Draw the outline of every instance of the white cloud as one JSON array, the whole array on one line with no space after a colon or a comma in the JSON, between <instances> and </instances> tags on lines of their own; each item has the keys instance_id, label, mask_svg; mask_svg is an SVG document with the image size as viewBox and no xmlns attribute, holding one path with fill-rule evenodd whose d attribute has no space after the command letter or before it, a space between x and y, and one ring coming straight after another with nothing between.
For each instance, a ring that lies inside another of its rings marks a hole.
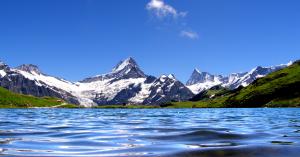
<instances>
[{"instance_id":1,"label":"white cloud","mask_svg":"<svg viewBox=\"0 0 300 157\"><path fill-rule=\"evenodd\" d=\"M171 21L167 20L166 21L162 20L163 21L178 29L180 30L180 36L183 37L191 39L198 39L199 37L198 33L194 31L187 29L187 23L184 21L182 21L187 14L187 12L182 12L177 10L172 6L168 4L166 4L164 0L149 0L151 1L147 3L146 8L146 9L156 17L160 19L162 19L169 18L169 17L173 18ZM172 23L174 19L177 22ZM181 19L176 19L179 18Z\"/></svg>"},{"instance_id":2,"label":"white cloud","mask_svg":"<svg viewBox=\"0 0 300 157\"><path fill-rule=\"evenodd\" d=\"M179 17L183 17L186 16L187 13L185 12L180 12L178 11L173 7L165 3L164 0L152 0L146 5L147 10L152 12L159 18L163 18L169 16L171 16L175 18Z\"/></svg>"},{"instance_id":3,"label":"white cloud","mask_svg":"<svg viewBox=\"0 0 300 157\"><path fill-rule=\"evenodd\" d=\"M192 39L198 39L199 37L198 33L193 31L191 31L183 30L183 32L182 30L180 34L182 37L186 37Z\"/></svg>"}]
</instances>

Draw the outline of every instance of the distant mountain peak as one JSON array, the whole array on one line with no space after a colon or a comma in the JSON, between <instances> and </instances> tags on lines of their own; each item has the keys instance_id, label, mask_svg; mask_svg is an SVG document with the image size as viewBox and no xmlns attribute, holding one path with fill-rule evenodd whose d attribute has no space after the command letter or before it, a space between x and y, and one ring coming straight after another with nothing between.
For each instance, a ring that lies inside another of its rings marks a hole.
<instances>
[{"instance_id":1,"label":"distant mountain peak","mask_svg":"<svg viewBox=\"0 0 300 157\"><path fill-rule=\"evenodd\" d=\"M131 57L130 57L126 59L122 61L121 61L115 66L110 74L107 74L113 77L118 79L135 78L143 78L147 77L144 73L139 67L136 61Z\"/></svg>"},{"instance_id":2,"label":"distant mountain peak","mask_svg":"<svg viewBox=\"0 0 300 157\"><path fill-rule=\"evenodd\" d=\"M176 79L174 74L170 74L169 73L168 78L172 79Z\"/></svg>"},{"instance_id":3,"label":"distant mountain peak","mask_svg":"<svg viewBox=\"0 0 300 157\"><path fill-rule=\"evenodd\" d=\"M211 73L205 72L200 72L200 70L199 70L196 68L195 68L192 73L192 74L186 84L187 86L199 83L202 83L207 81L211 81L213 80L215 76L210 74Z\"/></svg>"},{"instance_id":4,"label":"distant mountain peak","mask_svg":"<svg viewBox=\"0 0 300 157\"><path fill-rule=\"evenodd\" d=\"M122 61L121 61L113 68L112 72L117 72L129 67L129 68L133 68L134 67L138 68L138 65L136 61L131 57L130 57L126 59Z\"/></svg>"},{"instance_id":5,"label":"distant mountain peak","mask_svg":"<svg viewBox=\"0 0 300 157\"><path fill-rule=\"evenodd\" d=\"M161 82L165 82L167 80L176 80L175 76L172 74L166 75L164 74L162 75L157 79L161 81Z\"/></svg>"},{"instance_id":6,"label":"distant mountain peak","mask_svg":"<svg viewBox=\"0 0 300 157\"><path fill-rule=\"evenodd\" d=\"M131 57L130 57L126 59L122 61L121 61L114 67L110 73L101 75L98 75L94 77L87 78L79 82L91 82L108 79L112 79L114 81L122 79L139 78L145 78L148 76L144 74L144 73L139 67L136 61Z\"/></svg>"},{"instance_id":7,"label":"distant mountain peak","mask_svg":"<svg viewBox=\"0 0 300 157\"><path fill-rule=\"evenodd\" d=\"M5 63L4 62L0 60L0 65L5 65Z\"/></svg>"},{"instance_id":8,"label":"distant mountain peak","mask_svg":"<svg viewBox=\"0 0 300 157\"><path fill-rule=\"evenodd\" d=\"M199 69L197 68L196 67L193 71L193 73L197 74L198 72L200 74L201 73Z\"/></svg>"},{"instance_id":9,"label":"distant mountain peak","mask_svg":"<svg viewBox=\"0 0 300 157\"><path fill-rule=\"evenodd\" d=\"M24 64L19 66L16 68L16 69L24 71L31 73L36 72L34 73L41 74L42 73L37 65L29 64Z\"/></svg>"},{"instance_id":10,"label":"distant mountain peak","mask_svg":"<svg viewBox=\"0 0 300 157\"><path fill-rule=\"evenodd\" d=\"M5 76L6 74L6 72L10 71L10 69L8 65L1 61L0 62L0 78Z\"/></svg>"},{"instance_id":11,"label":"distant mountain peak","mask_svg":"<svg viewBox=\"0 0 300 157\"><path fill-rule=\"evenodd\" d=\"M0 70L6 68L4 67L8 67L8 65L4 62L0 60Z\"/></svg>"},{"instance_id":12,"label":"distant mountain peak","mask_svg":"<svg viewBox=\"0 0 300 157\"><path fill-rule=\"evenodd\" d=\"M228 75L229 76L216 75L212 75L206 72L197 72L197 69L194 70L191 76L186 85L195 93L198 93L206 89L208 89L216 85L220 85L227 88L234 89L238 88L240 86L247 86L251 83L257 79L265 76L272 72L282 69L292 64L294 62L290 62L286 64L282 64L270 67L258 66L254 68L248 72L233 73Z\"/></svg>"}]
</instances>

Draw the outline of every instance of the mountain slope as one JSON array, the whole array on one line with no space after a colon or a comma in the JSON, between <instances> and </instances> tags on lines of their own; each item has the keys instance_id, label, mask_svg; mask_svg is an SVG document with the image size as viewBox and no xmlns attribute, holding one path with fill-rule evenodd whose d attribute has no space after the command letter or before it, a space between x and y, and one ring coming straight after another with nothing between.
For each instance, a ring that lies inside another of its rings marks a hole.
<instances>
[{"instance_id":1,"label":"mountain slope","mask_svg":"<svg viewBox=\"0 0 300 157\"><path fill-rule=\"evenodd\" d=\"M38 107L53 107L57 106L62 107L71 107L71 106L75 107L76 106L66 104L65 102L60 99L47 97L39 98L32 96L25 95L14 93L11 92L1 87L0 88L0 108L19 108Z\"/></svg>"},{"instance_id":2,"label":"mountain slope","mask_svg":"<svg viewBox=\"0 0 300 157\"><path fill-rule=\"evenodd\" d=\"M0 86L5 88L13 92L21 94L31 95L39 97L47 96L60 98L65 100L73 104L78 104L77 100L73 95L66 91L56 87L59 87L57 86L53 86L50 84L45 83L47 79L53 80L57 80L57 78L52 77L45 75L41 72L38 70L37 66L31 65L23 65L15 69L10 68L10 67L2 62L0 64L0 74L1 72L0 81Z\"/></svg>"},{"instance_id":3,"label":"mountain slope","mask_svg":"<svg viewBox=\"0 0 300 157\"><path fill-rule=\"evenodd\" d=\"M266 105L267 106L288 105L300 105L299 99L300 95L300 61L295 62L295 63L288 67L270 74L265 77L258 79L248 86L235 93L227 99L225 103L230 107L258 107ZM290 100L294 100L290 102L293 104L286 103L286 102Z\"/></svg>"}]
</instances>

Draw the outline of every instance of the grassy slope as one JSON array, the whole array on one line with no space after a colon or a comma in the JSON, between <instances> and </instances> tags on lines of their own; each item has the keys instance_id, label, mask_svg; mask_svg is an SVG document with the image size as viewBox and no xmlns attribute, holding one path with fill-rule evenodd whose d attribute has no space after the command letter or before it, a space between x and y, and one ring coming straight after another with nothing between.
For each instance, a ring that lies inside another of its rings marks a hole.
<instances>
[{"instance_id":1,"label":"grassy slope","mask_svg":"<svg viewBox=\"0 0 300 157\"><path fill-rule=\"evenodd\" d=\"M300 62L298 61L289 67L270 74L263 78L257 80L247 87L237 92L226 100L226 104L230 104L229 107L255 107L268 106L277 107L286 106L300 106L300 100L299 102L300 94Z\"/></svg>"},{"instance_id":2,"label":"grassy slope","mask_svg":"<svg viewBox=\"0 0 300 157\"><path fill-rule=\"evenodd\" d=\"M39 107L51 107L58 106L62 108L68 108L77 107L74 105L68 104L62 105L64 102L60 100L61 99L47 97L39 98L33 96L18 94L11 92L1 87L0 88L0 108L20 108Z\"/></svg>"},{"instance_id":3,"label":"grassy slope","mask_svg":"<svg viewBox=\"0 0 300 157\"><path fill-rule=\"evenodd\" d=\"M228 89L220 86L216 86L208 90L203 91L198 94L191 99L189 100L192 101L196 101L212 98L217 97L231 93L231 92L233 92Z\"/></svg>"},{"instance_id":4,"label":"grassy slope","mask_svg":"<svg viewBox=\"0 0 300 157\"><path fill-rule=\"evenodd\" d=\"M252 84L245 88L236 91L232 93L228 93L222 96L217 97L212 99L205 99L195 102L181 102L171 103L166 106L178 108L183 107L189 108L194 107L299 107L300 105L300 60L292 65L286 68L270 74L265 77L256 80Z\"/></svg>"}]
</instances>

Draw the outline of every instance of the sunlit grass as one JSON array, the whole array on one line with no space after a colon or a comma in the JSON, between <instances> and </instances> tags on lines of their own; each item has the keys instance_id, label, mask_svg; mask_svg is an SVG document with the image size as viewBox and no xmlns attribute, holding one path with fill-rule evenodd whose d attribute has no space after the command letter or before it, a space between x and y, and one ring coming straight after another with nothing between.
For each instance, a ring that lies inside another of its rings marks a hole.
<instances>
[{"instance_id":1,"label":"sunlit grass","mask_svg":"<svg viewBox=\"0 0 300 157\"><path fill-rule=\"evenodd\" d=\"M56 98L48 97L44 97L40 98L28 95L19 94L11 92L1 87L0 88L0 108L23 108L42 107L53 107L57 106L59 108L72 108L77 107L76 105L68 104L63 101L63 100Z\"/></svg>"}]
</instances>

